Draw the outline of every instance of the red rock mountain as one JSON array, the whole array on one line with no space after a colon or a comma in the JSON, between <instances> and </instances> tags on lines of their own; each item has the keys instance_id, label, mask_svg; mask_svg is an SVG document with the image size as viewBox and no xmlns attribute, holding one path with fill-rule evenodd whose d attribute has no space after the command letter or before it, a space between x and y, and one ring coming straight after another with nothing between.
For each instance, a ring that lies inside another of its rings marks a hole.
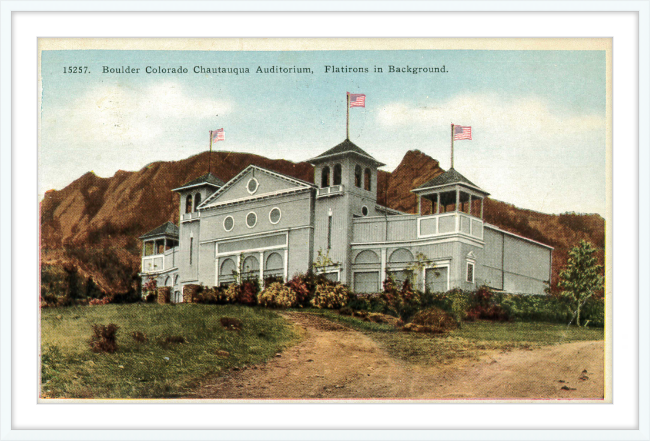
<instances>
[{"instance_id":1,"label":"red rock mountain","mask_svg":"<svg viewBox=\"0 0 650 441\"><path fill-rule=\"evenodd\" d=\"M50 265L74 265L85 278L91 277L104 292L123 292L127 290L133 275L140 269L140 235L168 221L179 224L178 195L170 190L206 173L209 152L205 152L181 161L155 162L136 172L119 171L111 178L100 178L89 172L61 190L47 191L41 204L41 229L42 263ZM568 214L552 215L521 209L503 202L487 199L485 206L485 220L503 229L555 247L553 258L553 286L557 283L558 270L566 263L568 250L582 239L588 240L600 249L601 264L603 257L605 222L599 215ZM417 203L415 195L409 190L444 172L437 161L418 150L408 152L394 172L379 171L378 203L406 212L415 212ZM313 167L305 162L295 163L284 160L273 160L252 154L225 152L213 152L211 158L212 172L225 182L251 164L313 182Z\"/></svg>"}]
</instances>

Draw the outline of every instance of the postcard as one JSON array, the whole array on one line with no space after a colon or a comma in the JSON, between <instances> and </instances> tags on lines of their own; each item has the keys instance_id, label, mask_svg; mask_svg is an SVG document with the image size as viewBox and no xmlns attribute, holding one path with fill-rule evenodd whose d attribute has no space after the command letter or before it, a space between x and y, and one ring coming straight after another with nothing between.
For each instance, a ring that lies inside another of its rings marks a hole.
<instances>
[{"instance_id":1,"label":"postcard","mask_svg":"<svg viewBox=\"0 0 650 441\"><path fill-rule=\"evenodd\" d=\"M611 39L93 39L40 38L39 45L40 357L40 402L113 399L320 402L334 400L406 402L469 401L561 401L611 403L611 281L604 276L611 265Z\"/></svg>"}]
</instances>

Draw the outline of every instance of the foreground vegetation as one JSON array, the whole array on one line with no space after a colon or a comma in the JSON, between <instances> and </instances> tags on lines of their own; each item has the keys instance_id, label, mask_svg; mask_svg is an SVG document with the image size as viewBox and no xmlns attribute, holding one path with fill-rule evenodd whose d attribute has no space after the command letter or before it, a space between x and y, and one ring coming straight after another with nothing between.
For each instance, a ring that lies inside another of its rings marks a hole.
<instances>
[{"instance_id":1,"label":"foreground vegetation","mask_svg":"<svg viewBox=\"0 0 650 441\"><path fill-rule=\"evenodd\" d=\"M203 305L189 304L165 305L138 303L126 305L78 306L59 308L45 308L41 310L41 336L42 366L41 371L42 397L71 398L165 398L179 396L182 392L197 386L201 378L224 371L236 366L261 363L288 346L296 343L300 337L293 328L272 311L235 305ZM92 324L117 324L117 349L114 353L92 352L89 342L93 333ZM242 323L239 330L223 327L221 320L226 316Z\"/></svg>"},{"instance_id":2,"label":"foreground vegetation","mask_svg":"<svg viewBox=\"0 0 650 441\"><path fill-rule=\"evenodd\" d=\"M466 323L460 328L441 335L402 332L390 324L367 322L353 317L342 315L334 311L313 309L306 312L340 323L362 332L377 342L393 356L414 363L432 365L430 364L450 363L459 358L477 359L491 350L509 351L515 349L531 349L547 345L567 343L579 341L604 340L604 332L602 328L577 327L551 323L503 322L497 322L480 320Z\"/></svg>"}]
</instances>

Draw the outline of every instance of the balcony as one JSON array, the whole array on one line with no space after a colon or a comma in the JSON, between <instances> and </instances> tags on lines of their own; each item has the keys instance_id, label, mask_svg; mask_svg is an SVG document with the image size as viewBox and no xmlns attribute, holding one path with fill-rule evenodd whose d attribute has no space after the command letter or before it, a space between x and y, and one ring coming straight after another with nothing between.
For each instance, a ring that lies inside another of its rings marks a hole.
<instances>
[{"instance_id":1,"label":"balcony","mask_svg":"<svg viewBox=\"0 0 650 441\"><path fill-rule=\"evenodd\" d=\"M316 198L321 198L337 196L342 195L344 191L344 185L335 185L327 187L318 188Z\"/></svg>"},{"instance_id":2,"label":"balcony","mask_svg":"<svg viewBox=\"0 0 650 441\"><path fill-rule=\"evenodd\" d=\"M483 240L483 222L481 219L462 212L453 212L451 213L441 214L418 217L418 238L432 237L447 234L462 234Z\"/></svg>"},{"instance_id":3,"label":"balcony","mask_svg":"<svg viewBox=\"0 0 650 441\"><path fill-rule=\"evenodd\" d=\"M191 213L186 213L182 214L181 219L181 221L189 221L197 219L200 217L200 212L189 212Z\"/></svg>"},{"instance_id":4,"label":"balcony","mask_svg":"<svg viewBox=\"0 0 650 441\"><path fill-rule=\"evenodd\" d=\"M425 216L410 215L378 216L353 219L353 243L408 242L431 238L440 238L459 235L483 241L483 221L479 218L460 212L452 212Z\"/></svg>"}]
</instances>

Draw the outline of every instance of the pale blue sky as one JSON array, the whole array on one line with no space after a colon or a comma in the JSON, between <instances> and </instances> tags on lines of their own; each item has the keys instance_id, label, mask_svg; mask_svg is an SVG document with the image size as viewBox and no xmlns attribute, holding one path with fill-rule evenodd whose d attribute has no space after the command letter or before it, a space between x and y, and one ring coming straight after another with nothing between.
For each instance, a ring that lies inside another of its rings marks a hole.
<instances>
[{"instance_id":1,"label":"pale blue sky","mask_svg":"<svg viewBox=\"0 0 650 441\"><path fill-rule=\"evenodd\" d=\"M112 176L118 169L138 170L150 162L182 159L209 149L208 130L225 127L226 141L214 145L218 149L303 161L319 154L345 139L345 91L367 94L366 108L351 108L350 139L385 164L391 172L409 149L418 149L439 160L443 168L449 168L450 123L472 126L474 140L455 143L455 168L497 198L525 208L552 213L568 211L606 213L605 51L494 51L460 50L275 52L115 51L42 51L43 88L40 163L40 192L62 188L89 170L102 177ZM388 73L388 66L446 67L447 73L429 74ZM256 66L269 67L310 67L314 74L255 74ZM195 74L192 69L196 66L250 69L250 74ZM187 67L188 74L144 74L146 66ZM368 73L325 73L325 65L367 67ZM140 74L101 74L103 65L114 67L128 66L140 68ZM63 74L64 66L88 66L90 74ZM384 73L374 73L374 66L383 67Z\"/></svg>"}]
</instances>

